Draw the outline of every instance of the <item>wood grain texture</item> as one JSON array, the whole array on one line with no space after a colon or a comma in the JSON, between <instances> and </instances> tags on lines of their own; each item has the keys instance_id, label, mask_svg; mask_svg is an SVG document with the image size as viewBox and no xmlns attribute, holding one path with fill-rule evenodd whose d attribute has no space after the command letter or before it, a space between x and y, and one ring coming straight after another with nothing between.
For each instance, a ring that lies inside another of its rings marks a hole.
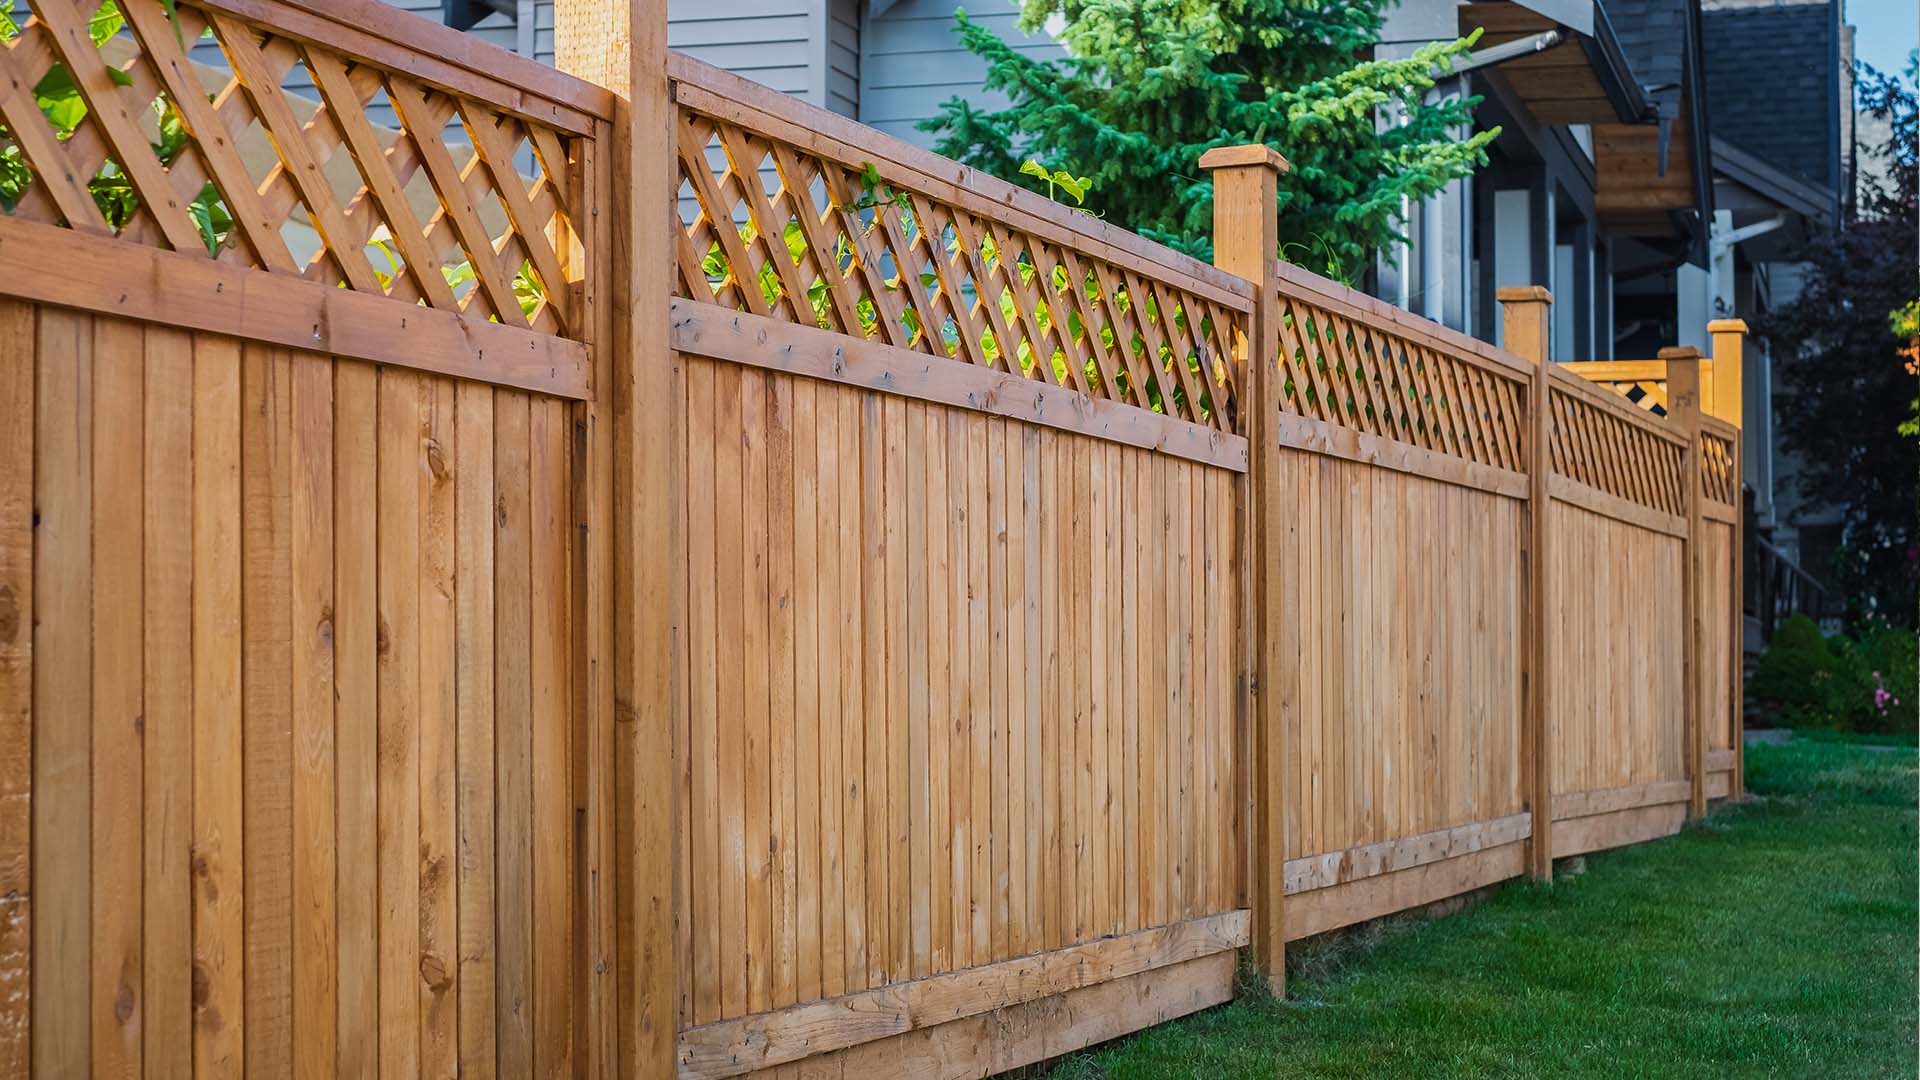
<instances>
[{"instance_id":1,"label":"wood grain texture","mask_svg":"<svg viewBox=\"0 0 1920 1080\"><path fill-rule=\"evenodd\" d=\"M1525 517L1525 502L1399 471L1287 449L1279 457L1277 483L1294 524L1288 556L1302 631L1288 658L1300 672L1296 706L1286 714L1293 769L1288 786L1286 858L1292 860L1362 848L1518 814L1525 806L1518 775L1521 692L1519 658L1513 649L1486 649L1487 640L1518 640L1522 593L1515 569Z\"/></svg>"},{"instance_id":2,"label":"wood grain texture","mask_svg":"<svg viewBox=\"0 0 1920 1080\"><path fill-rule=\"evenodd\" d=\"M33 740L30 752L0 759L7 809L25 815L0 852L10 900L0 920L0 970L26 982L19 1025L0 1024L0 1055L28 1055L31 1072L58 1075L110 1063L116 1075L367 1075L375 1071L516 1072L515 1046L567 1072L576 1032L571 711L569 405L518 394L520 424L496 423L492 387L57 309L0 309L31 331L0 368L0 407L31 410L22 441L0 445L24 496L0 487L0 625L29 610L30 649L0 633L0 735ZM62 912L29 921L26 898L52 893ZM497 769L498 744L519 733L521 754ZM523 659L496 655L495 642L519 643ZM58 604L35 604L57 580Z\"/></svg>"},{"instance_id":3,"label":"wood grain texture","mask_svg":"<svg viewBox=\"0 0 1920 1080\"><path fill-rule=\"evenodd\" d=\"M820 997L801 972L841 967L843 994L1225 911L1236 896L1235 866L1217 853L1233 811L1233 692L1231 603L1223 603L1234 473L1123 445L807 378L687 357L687 520L694 663L693 740L694 759L681 781L699 826L689 838L692 882L686 947L696 1016L711 1024ZM1128 906L1127 822L1153 821L1153 849L1177 858L1188 887L1164 910ZM826 532L827 549L864 555L835 565L834 586L795 591L794 535L817 525L796 493L813 492L813 516L830 489L840 511ZM1164 656L1175 692L1126 712L1120 686L1134 661L1124 652L1129 633ZM1125 576L1120 553L1129 510L1171 532L1166 572ZM828 627L841 657L866 658L857 701L841 664L791 662L796 599L819 634ZM859 836L865 871L822 857L819 838L790 860L761 855L838 816L844 856ZM810 749L819 703L838 700L839 743L819 746L825 765L791 761ZM1024 704L1051 658L1057 656L1068 713ZM789 901L839 889L835 918L802 917ZM1052 891L1072 919L1055 933L1027 890ZM1170 784L1144 782L1166 757L1143 747L1177 745L1181 772ZM800 769L854 769L850 779L788 787L787 775ZM1178 480L1154 489L1122 481L1150 474L1158 461ZM1057 831L1027 817L1030 790L1040 819L1056 804ZM1041 613L1058 605L1078 609L1049 628ZM795 743L785 731L797 718L810 737ZM717 812L700 810L712 775ZM1145 621L1154 610L1169 611L1163 631ZM1068 754L1046 751L1055 730Z\"/></svg>"}]
</instances>

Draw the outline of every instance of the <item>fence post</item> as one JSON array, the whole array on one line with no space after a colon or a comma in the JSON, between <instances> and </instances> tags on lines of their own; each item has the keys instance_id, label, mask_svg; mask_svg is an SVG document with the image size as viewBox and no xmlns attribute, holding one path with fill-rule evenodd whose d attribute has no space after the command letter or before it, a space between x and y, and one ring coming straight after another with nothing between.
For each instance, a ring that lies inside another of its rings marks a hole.
<instances>
[{"instance_id":1,"label":"fence post","mask_svg":"<svg viewBox=\"0 0 1920 1080\"><path fill-rule=\"evenodd\" d=\"M675 744L682 597L673 569L685 566L676 510L682 501L674 451L681 433L679 370L668 339L671 263L675 179L665 6L660 0L556 0L556 66L614 92L614 121L585 152L597 177L589 225L600 240L587 287L591 323L598 328L590 400L585 410L585 466L598 489L589 495L584 533L610 535L610 595L589 593L590 639L610 621L607 664L588 664L587 679L611 679L604 718L588 709L585 785L611 784L603 793L610 831L588 826L611 849L603 867L589 857L576 886L590 915L589 934L611 932L611 950L590 946L578 984L612 983L608 990L587 989L588 1029L579 1034L588 1075L651 1078L674 1077L679 1016L675 938L677 771L682 748ZM607 589L605 579L583 583L589 591ZM594 755L611 757L611 778ZM612 894L609 922L602 897Z\"/></svg>"},{"instance_id":2,"label":"fence post","mask_svg":"<svg viewBox=\"0 0 1920 1080\"><path fill-rule=\"evenodd\" d=\"M1291 677L1296 654L1281 637L1292 632L1298 618L1273 610L1282 600L1276 590L1293 594L1279 567L1284 536L1273 489L1280 448L1271 431L1280 410L1280 387L1272 369L1278 332L1276 283L1271 269L1278 252L1276 206L1278 177L1291 166L1272 148L1257 144L1208 150L1198 164L1213 173L1215 266L1253 282L1257 288L1241 378L1240 426L1250 445L1249 471L1240 489L1242 570L1242 717L1251 745L1250 819L1242 860L1246 899L1253 909L1252 943L1255 962L1277 993L1285 993L1284 932L1285 794L1283 783L1285 710L1296 700L1281 685Z\"/></svg>"},{"instance_id":3,"label":"fence post","mask_svg":"<svg viewBox=\"0 0 1920 1080\"><path fill-rule=\"evenodd\" d=\"M1735 510L1730 553L1730 652L1731 742L1734 759L1729 795L1736 799L1744 796L1744 649L1745 633L1744 602L1745 502L1743 495L1744 443L1743 418L1743 347L1748 324L1738 319L1723 319L1708 322L1716 378L1715 414L1742 431L1734 440L1732 469Z\"/></svg>"},{"instance_id":4,"label":"fence post","mask_svg":"<svg viewBox=\"0 0 1920 1080\"><path fill-rule=\"evenodd\" d=\"M1694 347L1672 347L1659 350L1658 358L1665 362L1668 388L1668 415L1686 441L1682 463L1686 536L1683 563L1683 686L1685 697L1684 726L1691 786L1689 814L1698 818L1706 813L1706 733L1701 698L1703 684L1701 646L1704 627L1701 611L1702 546L1700 423L1701 414L1700 354Z\"/></svg>"},{"instance_id":5,"label":"fence post","mask_svg":"<svg viewBox=\"0 0 1920 1080\"><path fill-rule=\"evenodd\" d=\"M1529 397L1526 441L1529 481L1528 532L1525 543L1526 607L1524 630L1525 710L1523 728L1531 833L1528 868L1533 879L1551 882L1553 861L1552 756L1549 716L1550 649L1546 630L1551 624L1549 557L1550 396L1551 390L1548 344L1552 295L1544 286L1502 287L1495 295L1502 308L1503 338L1507 350L1535 364Z\"/></svg>"}]
</instances>

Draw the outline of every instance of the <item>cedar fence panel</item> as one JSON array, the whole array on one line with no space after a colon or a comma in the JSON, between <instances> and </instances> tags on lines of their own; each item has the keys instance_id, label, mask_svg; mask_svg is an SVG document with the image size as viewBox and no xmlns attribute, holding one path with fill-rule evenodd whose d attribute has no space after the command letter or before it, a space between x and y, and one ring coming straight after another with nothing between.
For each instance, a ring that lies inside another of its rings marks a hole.
<instances>
[{"instance_id":1,"label":"cedar fence panel","mask_svg":"<svg viewBox=\"0 0 1920 1080\"><path fill-rule=\"evenodd\" d=\"M1272 259L1273 185L1285 162L1264 147L1216 150L1218 268L666 50L656 5L576 0L559 7L561 54L611 89L506 54L372 0L119 0L128 22L95 45L82 0L31 0L32 18L0 44L0 122L31 178L0 222L0 988L0 1073L979 1076L1036 1062L1230 999L1241 954L1278 986L1286 942L1458 895L1576 854L1662 835L1739 787L1739 324L1714 323L1714 368L1684 350L1636 365L1539 366L1549 296L1520 290L1501 351ZM60 64L86 105L58 129L27 94Z\"/></svg>"}]
</instances>

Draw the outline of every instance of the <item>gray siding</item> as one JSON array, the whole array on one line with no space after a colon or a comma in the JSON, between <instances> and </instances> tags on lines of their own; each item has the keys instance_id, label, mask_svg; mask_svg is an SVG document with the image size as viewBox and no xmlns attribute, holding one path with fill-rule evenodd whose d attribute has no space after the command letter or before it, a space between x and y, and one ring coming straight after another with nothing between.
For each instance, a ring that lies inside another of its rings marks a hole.
<instances>
[{"instance_id":1,"label":"gray siding","mask_svg":"<svg viewBox=\"0 0 1920 1080\"><path fill-rule=\"evenodd\" d=\"M860 120L889 134L923 146L931 144L931 135L914 127L918 121L937 115L941 103L955 96L966 97L982 107L1004 107L1005 96L981 91L986 66L962 47L954 30L954 10L964 5L973 21L987 26L1035 59L1052 60L1065 56L1064 49L1044 33L1029 37L1017 28L1018 6L1011 0L980 0L962 5L950 0L901 0L878 16L868 16L861 30Z\"/></svg>"},{"instance_id":2,"label":"gray siding","mask_svg":"<svg viewBox=\"0 0 1920 1080\"><path fill-rule=\"evenodd\" d=\"M811 96L809 24L810 0L668 0L668 46L768 86L803 98Z\"/></svg>"},{"instance_id":3,"label":"gray siding","mask_svg":"<svg viewBox=\"0 0 1920 1080\"><path fill-rule=\"evenodd\" d=\"M861 0L828 0L826 67L826 107L837 113L854 118L859 117L861 68Z\"/></svg>"}]
</instances>

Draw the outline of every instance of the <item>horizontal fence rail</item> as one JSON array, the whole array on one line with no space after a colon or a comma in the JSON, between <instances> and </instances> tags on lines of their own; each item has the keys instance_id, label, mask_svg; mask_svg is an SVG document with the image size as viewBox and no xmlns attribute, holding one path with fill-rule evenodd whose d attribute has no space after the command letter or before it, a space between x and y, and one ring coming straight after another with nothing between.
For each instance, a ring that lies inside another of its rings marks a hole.
<instances>
[{"instance_id":1,"label":"horizontal fence rail","mask_svg":"<svg viewBox=\"0 0 1920 1080\"><path fill-rule=\"evenodd\" d=\"M1740 324L1711 323L1714 358L1675 348L1644 364L1546 365L1550 296L1536 287L1505 292L1505 349L1479 342L1274 259L1279 155L1264 146L1213 149L1217 267L668 50L659 4L562 0L554 18L564 74L371 0L36 0L0 46L0 798L0 1073L982 1076L1031 1064L1232 999L1245 965L1282 987L1287 942L1456 897L1578 854L1665 835L1740 787Z\"/></svg>"}]
</instances>

